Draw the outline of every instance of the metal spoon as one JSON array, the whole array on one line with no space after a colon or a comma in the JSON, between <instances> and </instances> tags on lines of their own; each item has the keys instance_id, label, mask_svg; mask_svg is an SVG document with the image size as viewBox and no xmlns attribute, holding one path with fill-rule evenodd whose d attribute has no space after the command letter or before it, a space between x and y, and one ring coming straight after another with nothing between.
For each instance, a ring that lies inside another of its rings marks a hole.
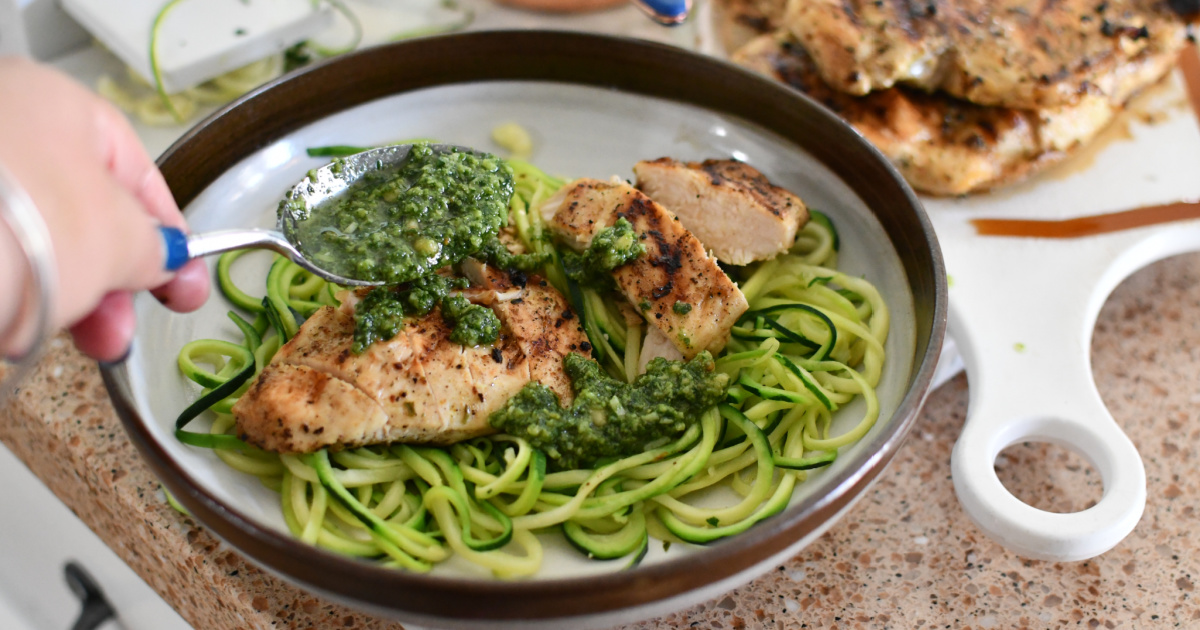
<instances>
[{"instance_id":1,"label":"metal spoon","mask_svg":"<svg viewBox=\"0 0 1200 630\"><path fill-rule=\"evenodd\" d=\"M166 270L174 271L191 259L243 248L258 248L272 250L284 256L304 269L326 280L342 286L378 286L384 282L344 277L319 267L305 257L294 241L297 224L304 220L293 212L297 204L284 203L281 207L276 229L233 229L186 235L176 228L160 227L167 250ZM310 208L344 191L369 171L397 167L405 161L412 147L411 143L376 148L342 158L334 163L310 171L307 177L292 188L286 199L303 201L304 207ZM437 153L456 151L475 152L471 149L454 145L434 144L430 147Z\"/></svg>"}]
</instances>

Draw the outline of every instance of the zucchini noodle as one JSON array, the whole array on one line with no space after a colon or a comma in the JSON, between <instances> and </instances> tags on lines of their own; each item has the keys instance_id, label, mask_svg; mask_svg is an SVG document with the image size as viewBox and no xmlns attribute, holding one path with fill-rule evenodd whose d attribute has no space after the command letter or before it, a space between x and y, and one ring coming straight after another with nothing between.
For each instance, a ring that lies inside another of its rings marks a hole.
<instances>
[{"instance_id":1,"label":"zucchini noodle","mask_svg":"<svg viewBox=\"0 0 1200 630\"><path fill-rule=\"evenodd\" d=\"M230 270L243 252L223 254L217 268L218 285L228 300L247 317L229 312L244 340L196 340L183 347L177 361L183 374L202 388L202 395L177 421L177 437L188 444L213 449L224 463L277 491L286 527L299 539L337 553L370 559L390 567L423 572L455 555L502 579L536 575L544 555L538 535L556 531L585 555L596 560L624 559L621 567L635 567L647 552L650 538L703 545L741 532L784 509L808 471L834 463L839 450L869 432L880 414L876 394L889 324L888 307L871 283L836 270L839 239L829 218L815 211L790 252L773 260L730 271L750 302L715 366L730 377L726 401L704 412L680 438L648 445L646 451L585 470L547 471L547 457L520 438L502 434L472 439L446 447L392 444L300 455L280 455L261 451L236 438L230 408L279 347L297 331L301 319L325 305L336 305L335 288L279 256L269 268L262 297L235 285ZM538 208L565 183L526 162L510 158L516 190L509 207L509 227L524 251L553 254L542 274L571 300L602 363L615 377L634 380L645 330L644 321L630 324L612 298L568 281ZM849 430L834 434L834 413L861 396L861 415ZM206 433L188 432L184 427L207 409L212 420ZM352 147L330 147L314 154L329 155Z\"/></svg>"}]
</instances>

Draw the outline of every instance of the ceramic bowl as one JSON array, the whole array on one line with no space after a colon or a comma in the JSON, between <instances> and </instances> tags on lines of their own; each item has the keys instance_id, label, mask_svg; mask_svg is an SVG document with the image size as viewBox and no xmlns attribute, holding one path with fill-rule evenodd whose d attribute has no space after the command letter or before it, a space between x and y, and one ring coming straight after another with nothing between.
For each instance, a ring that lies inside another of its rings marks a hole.
<instances>
[{"instance_id":1,"label":"ceramic bowl","mask_svg":"<svg viewBox=\"0 0 1200 630\"><path fill-rule=\"evenodd\" d=\"M721 61L663 45L611 37L552 32L517 31L453 35L371 49L300 70L251 93L197 125L160 158L160 167L194 231L272 224L280 195L324 160L307 157L308 146L371 145L418 137L497 151L489 132L500 123L517 122L531 131L536 149L529 160L547 171L569 177L631 177L634 162L668 155L678 159L735 158L748 162L831 217L841 232L840 268L876 283L892 310L892 325L879 395L883 413L870 433L797 489L787 510L742 534L705 547L655 545L639 568L623 572L607 563L585 560L554 535L544 535L547 563L537 578L501 582L452 564L425 575L390 570L307 546L286 533L276 494L222 464L211 452L182 445L172 436L173 419L198 393L174 366L179 347L193 338L241 338L223 314L232 307L216 296L198 314L172 314L145 295L138 300L139 333L129 360L103 372L113 399L131 437L165 485L201 523L253 561L292 582L355 607L411 623L460 627L599 627L666 613L720 594L777 565L834 523L885 468L910 428L927 393L943 339L947 297L943 264L932 228L913 192L873 148L832 114L796 92ZM837 415L834 430L856 422L853 405Z\"/></svg>"}]
</instances>

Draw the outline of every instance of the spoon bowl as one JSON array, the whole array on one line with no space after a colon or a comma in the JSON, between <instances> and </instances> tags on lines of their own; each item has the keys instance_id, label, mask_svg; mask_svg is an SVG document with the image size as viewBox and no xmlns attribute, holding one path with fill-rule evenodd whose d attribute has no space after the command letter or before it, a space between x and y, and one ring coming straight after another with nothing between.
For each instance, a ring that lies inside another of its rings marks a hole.
<instances>
[{"instance_id":1,"label":"spoon bowl","mask_svg":"<svg viewBox=\"0 0 1200 630\"><path fill-rule=\"evenodd\" d=\"M254 248L267 249L283 255L310 273L341 286L380 286L384 281L345 277L321 267L305 256L298 241L297 227L307 219L307 211L343 193L370 171L396 168L406 162L413 144L396 144L367 150L336 159L329 164L311 171L288 192L280 205L276 229L243 229L221 230L187 236L174 228L161 228L167 251L166 269L173 271L192 259L239 249ZM464 152L479 153L472 149L449 144L429 144L435 153Z\"/></svg>"}]
</instances>

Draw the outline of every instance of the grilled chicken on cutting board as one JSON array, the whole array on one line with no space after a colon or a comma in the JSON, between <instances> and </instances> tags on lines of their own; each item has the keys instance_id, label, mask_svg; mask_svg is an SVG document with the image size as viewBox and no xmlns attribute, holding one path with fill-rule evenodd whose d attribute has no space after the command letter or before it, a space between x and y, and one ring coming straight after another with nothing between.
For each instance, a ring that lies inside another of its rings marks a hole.
<instances>
[{"instance_id":1,"label":"grilled chicken on cutting board","mask_svg":"<svg viewBox=\"0 0 1200 630\"><path fill-rule=\"evenodd\" d=\"M634 307L675 346L684 358L690 359L703 350L717 352L725 346L732 326L748 306L746 298L709 255L699 240L687 230L675 215L640 191L623 182L609 182L593 179L580 179L568 184L544 203L540 209L550 229L563 244L577 251L585 250L600 230L613 226L621 217L630 222L645 248L645 253L613 271L613 277L619 290ZM676 303L689 305L687 312L679 312Z\"/></svg>"},{"instance_id":2,"label":"grilled chicken on cutting board","mask_svg":"<svg viewBox=\"0 0 1200 630\"><path fill-rule=\"evenodd\" d=\"M1027 109L1052 108L1075 104L1087 96L1104 98L1117 105L1158 76L1139 69L1173 61L1188 40L1188 26L1167 0L792 0L781 22L811 54L818 73L833 90L859 95L904 84L930 91L941 91L976 104Z\"/></svg>"},{"instance_id":3,"label":"grilled chicken on cutting board","mask_svg":"<svg viewBox=\"0 0 1200 630\"><path fill-rule=\"evenodd\" d=\"M787 251L794 243L797 231L809 218L807 208L801 199L792 193L771 183L762 173L745 163L734 160L709 160L687 163L664 157L656 160L638 162L634 167L638 188L676 215L687 229L722 262L740 266L772 258Z\"/></svg>"},{"instance_id":4,"label":"grilled chicken on cutting board","mask_svg":"<svg viewBox=\"0 0 1200 630\"><path fill-rule=\"evenodd\" d=\"M1096 2L1078 16L1080 27L1063 26L1052 38L1039 40L1034 54L1068 55L1082 28L1093 48L1103 38L1112 52L1102 64L1093 59L1079 63L1097 74L1094 81L1083 79L1083 91L1058 100L1048 97L1081 75L1058 71L1028 90L1000 90L1004 99L988 98L987 90L997 82L983 82L964 92L944 83L948 68L964 62L958 51L932 45L938 59L901 64L896 59L914 58L912 51L937 39L923 39L936 15L905 21L882 21L881 15L933 6L940 17L969 15L961 8L968 5L979 23L972 26L1000 39L992 46L971 47L969 63L987 64L987 50L1013 45L1030 34L1014 27L1029 21L1022 11L1044 17L1034 29L1052 29L1051 20L1088 6L1074 3L952 2L915 3L902 0L882 2L830 2L826 0L718 0L718 11L724 42L734 61L802 90L834 110L874 143L895 165L916 190L941 196L984 191L1016 182L1060 160L1095 137L1138 91L1160 80L1172 68L1195 15L1179 16L1169 7L1184 10L1184 0L1134 3ZM874 64L875 76L861 69L854 81L833 75L819 61L846 54L865 66ZM1016 64L1013 58L993 57L1009 79L1029 73L1034 66ZM898 71L892 79L879 79L881 67ZM831 48L839 41L847 45L838 52Z\"/></svg>"},{"instance_id":5,"label":"grilled chicken on cutting board","mask_svg":"<svg viewBox=\"0 0 1200 630\"><path fill-rule=\"evenodd\" d=\"M915 189L937 195L956 195L986 190L1016 181L1063 158L1095 137L1121 109L1102 96L1086 96L1074 105L1033 110L981 106L939 94L929 94L913 88L892 88L857 97L833 89L824 83L808 51L785 32L759 36L734 53L735 62L787 84L808 94L841 116L883 152ZM1172 69L1173 59L1150 57L1136 71L1156 80Z\"/></svg>"},{"instance_id":6,"label":"grilled chicken on cutting board","mask_svg":"<svg viewBox=\"0 0 1200 630\"><path fill-rule=\"evenodd\" d=\"M287 453L311 452L327 446L350 447L399 441L442 445L494 432L487 417L531 380L538 380L553 390L566 405L574 398L569 380L562 371L562 360L568 352L588 350L587 338L563 296L535 275L521 288L504 273L470 262L476 285L468 292L474 302L490 305L502 323L502 332L493 346L465 347L450 340L451 329L437 308L424 317L409 320L395 339L370 345L362 354L352 353L355 299L346 299L340 307L324 307L306 320L295 337L283 346L233 408L238 435L247 442L268 451Z\"/></svg>"}]
</instances>

